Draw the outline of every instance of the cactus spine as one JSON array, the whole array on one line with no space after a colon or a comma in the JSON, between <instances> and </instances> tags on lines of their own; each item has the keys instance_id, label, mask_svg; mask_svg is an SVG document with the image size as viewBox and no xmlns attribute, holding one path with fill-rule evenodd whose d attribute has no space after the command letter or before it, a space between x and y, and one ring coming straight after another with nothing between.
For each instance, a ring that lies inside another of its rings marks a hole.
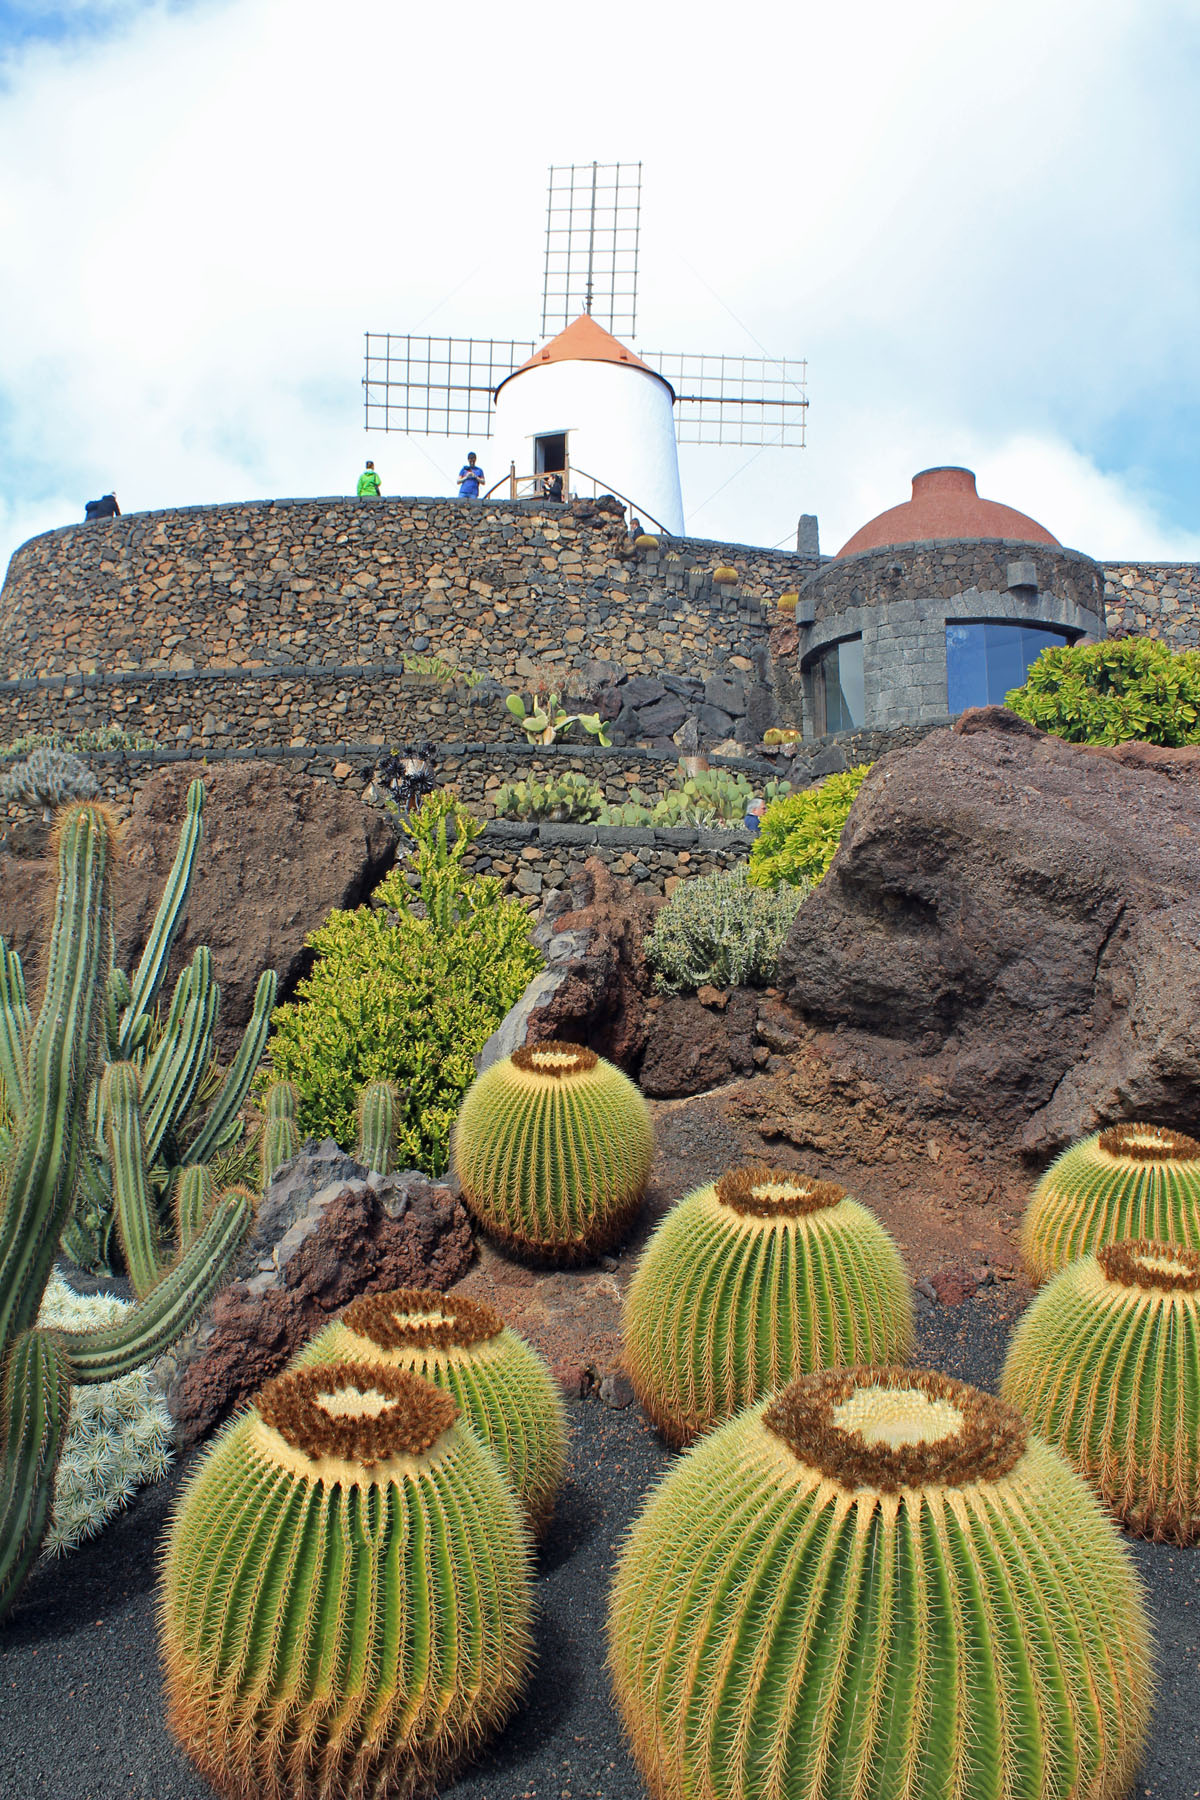
<instances>
[{"instance_id":1,"label":"cactus spine","mask_svg":"<svg viewBox=\"0 0 1200 1800\"><path fill-rule=\"evenodd\" d=\"M1200 1250L1200 1143L1184 1134L1157 1125L1119 1124L1071 1146L1050 1165L1035 1189L1022 1224L1021 1253L1030 1280L1036 1285L1079 1257L1114 1242L1143 1240L1174 1243Z\"/></svg>"},{"instance_id":2,"label":"cactus spine","mask_svg":"<svg viewBox=\"0 0 1200 1800\"><path fill-rule=\"evenodd\" d=\"M296 1112L299 1091L291 1081L281 1080L271 1083L266 1092L265 1115L260 1146L261 1179L264 1192L270 1184L280 1166L298 1153L300 1142L296 1124Z\"/></svg>"},{"instance_id":3,"label":"cactus spine","mask_svg":"<svg viewBox=\"0 0 1200 1800\"><path fill-rule=\"evenodd\" d=\"M845 1364L905 1362L913 1346L913 1307L908 1280L897 1246L872 1214L836 1185L793 1172L753 1166L731 1172L680 1201L658 1226L639 1262L623 1308L624 1356L635 1391L646 1413L671 1444L680 1446L798 1375Z\"/></svg>"},{"instance_id":4,"label":"cactus spine","mask_svg":"<svg viewBox=\"0 0 1200 1800\"><path fill-rule=\"evenodd\" d=\"M399 1091L395 1083L388 1080L378 1080L367 1084L360 1092L357 1107L358 1122L356 1160L369 1169L383 1175L391 1174L399 1115Z\"/></svg>"},{"instance_id":5,"label":"cactus spine","mask_svg":"<svg viewBox=\"0 0 1200 1800\"><path fill-rule=\"evenodd\" d=\"M449 1774L466 1753L505 1720L523 1686L530 1646L529 1542L514 1499L491 1454L459 1416L453 1397L403 1369L345 1365L295 1369L267 1384L254 1407L221 1434L183 1495L170 1534L163 1575L162 1640L171 1727L206 1777L224 1795L272 1800L331 1800L353 1795L403 1800Z\"/></svg>"},{"instance_id":6,"label":"cactus spine","mask_svg":"<svg viewBox=\"0 0 1200 1800\"><path fill-rule=\"evenodd\" d=\"M1187 1543L1200 1539L1200 1253L1174 1245L1141 1241L1108 1246L1067 1266L1038 1295L1017 1326L1006 1357L1001 1392L1035 1430L1096 1484L1104 1500L1132 1530L1156 1539Z\"/></svg>"},{"instance_id":7,"label":"cactus spine","mask_svg":"<svg viewBox=\"0 0 1200 1800\"><path fill-rule=\"evenodd\" d=\"M0 945L0 1010L6 1011L5 1095L16 1124L0 1172L0 1439L0 1617L12 1604L35 1558L49 1517L55 1468L67 1424L72 1382L111 1380L165 1349L201 1309L237 1248L251 1215L248 1199L232 1192L220 1199L180 1262L112 1327L93 1332L49 1332L35 1324L87 1155L87 1110L110 1006L114 830L104 808L89 804L66 810L58 827L58 879L43 1002L36 1023L29 1020L16 959ZM114 1193L123 1239L144 1236L144 1221L135 1216L136 1198L126 1186Z\"/></svg>"},{"instance_id":8,"label":"cactus spine","mask_svg":"<svg viewBox=\"0 0 1200 1800\"><path fill-rule=\"evenodd\" d=\"M1149 1631L1135 1574L1115 1531L1080 1477L998 1400L940 1376L918 1371L857 1369L804 1376L701 1441L653 1493L621 1555L609 1614L610 1661L618 1704L642 1775L655 1800L828 1800L834 1795L863 1800L972 1800L1018 1793L1030 1800L1115 1800L1127 1791L1143 1747L1150 1707Z\"/></svg>"},{"instance_id":9,"label":"cactus spine","mask_svg":"<svg viewBox=\"0 0 1200 1800\"><path fill-rule=\"evenodd\" d=\"M300 1353L293 1367L332 1362L376 1363L407 1369L450 1393L503 1468L537 1535L548 1525L563 1472L566 1452L566 1416L557 1386L542 1358L487 1305L462 1295L448 1295L432 1290L397 1290L359 1297Z\"/></svg>"},{"instance_id":10,"label":"cactus spine","mask_svg":"<svg viewBox=\"0 0 1200 1800\"><path fill-rule=\"evenodd\" d=\"M464 1201L484 1229L505 1248L545 1260L571 1262L595 1255L622 1238L640 1207L652 1156L653 1136L648 1107L633 1083L618 1069L580 1045L552 1041L520 1049L482 1074L464 1098L452 1141L452 1164L461 1182Z\"/></svg>"}]
</instances>

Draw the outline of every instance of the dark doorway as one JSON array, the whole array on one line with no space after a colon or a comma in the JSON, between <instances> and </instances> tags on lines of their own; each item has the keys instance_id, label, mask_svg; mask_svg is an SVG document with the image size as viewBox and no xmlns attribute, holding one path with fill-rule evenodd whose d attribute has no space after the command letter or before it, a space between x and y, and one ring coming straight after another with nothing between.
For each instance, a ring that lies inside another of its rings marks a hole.
<instances>
[{"instance_id":1,"label":"dark doorway","mask_svg":"<svg viewBox=\"0 0 1200 1800\"><path fill-rule=\"evenodd\" d=\"M541 474L554 472L563 473L566 468L566 455L567 433L562 432L535 437L534 442L535 458L534 473Z\"/></svg>"}]
</instances>

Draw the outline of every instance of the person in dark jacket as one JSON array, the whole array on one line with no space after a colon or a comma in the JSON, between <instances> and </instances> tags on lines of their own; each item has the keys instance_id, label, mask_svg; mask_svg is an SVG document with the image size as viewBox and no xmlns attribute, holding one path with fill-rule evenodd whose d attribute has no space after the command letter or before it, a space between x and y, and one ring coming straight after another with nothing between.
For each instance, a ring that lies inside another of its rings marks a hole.
<instances>
[{"instance_id":1,"label":"person in dark jacket","mask_svg":"<svg viewBox=\"0 0 1200 1800\"><path fill-rule=\"evenodd\" d=\"M88 521L119 516L121 511L114 492L110 492L98 499L85 503L85 521Z\"/></svg>"}]
</instances>

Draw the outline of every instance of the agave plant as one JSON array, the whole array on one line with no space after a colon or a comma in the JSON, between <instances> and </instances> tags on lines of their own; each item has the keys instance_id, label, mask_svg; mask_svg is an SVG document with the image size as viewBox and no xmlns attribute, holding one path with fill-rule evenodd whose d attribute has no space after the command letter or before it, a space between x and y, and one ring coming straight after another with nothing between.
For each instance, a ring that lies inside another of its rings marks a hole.
<instances>
[{"instance_id":1,"label":"agave plant","mask_svg":"<svg viewBox=\"0 0 1200 1800\"><path fill-rule=\"evenodd\" d=\"M1137 1579L1120 1538L1084 1482L1002 1402L937 1374L893 1369L855 1369L806 1375L701 1441L652 1494L621 1555L609 1612L610 1663L618 1705L642 1775L654 1800L916 1800L917 1795L953 1800L1020 1794L1028 1800L1116 1800L1128 1790L1145 1741L1151 1701L1149 1628Z\"/></svg>"},{"instance_id":2,"label":"agave plant","mask_svg":"<svg viewBox=\"0 0 1200 1800\"><path fill-rule=\"evenodd\" d=\"M58 885L46 965L45 994L36 1021L25 1005L19 962L0 945L10 1003L0 1007L0 1063L12 1127L0 1157L0 1614L11 1606L37 1555L50 1515L56 1467L68 1425L73 1385L114 1380L158 1355L188 1327L223 1276L250 1222L253 1199L233 1189L215 1199L177 1260L160 1264L157 1229L144 1176L145 1138L126 1139L138 1121L137 1105L113 1107L109 1125L110 1152L121 1172L112 1188L118 1228L131 1265L159 1275L118 1323L93 1329L62 1331L36 1324L88 1153L89 1100L97 1079L102 1044L120 1026L112 1011L112 902L115 828L105 808L87 803L64 811L57 830Z\"/></svg>"}]
</instances>

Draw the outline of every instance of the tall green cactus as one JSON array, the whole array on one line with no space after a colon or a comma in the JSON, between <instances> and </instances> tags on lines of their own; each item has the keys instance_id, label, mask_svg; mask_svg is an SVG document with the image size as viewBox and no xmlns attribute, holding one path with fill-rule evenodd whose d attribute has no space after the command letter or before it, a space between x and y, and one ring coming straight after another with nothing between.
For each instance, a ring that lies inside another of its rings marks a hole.
<instances>
[{"instance_id":1,"label":"tall green cactus","mask_svg":"<svg viewBox=\"0 0 1200 1800\"><path fill-rule=\"evenodd\" d=\"M360 1090L357 1108L358 1124L356 1158L365 1167L383 1175L391 1174L400 1104L400 1093L396 1084L388 1080L378 1080L367 1084Z\"/></svg>"},{"instance_id":2,"label":"tall green cactus","mask_svg":"<svg viewBox=\"0 0 1200 1800\"><path fill-rule=\"evenodd\" d=\"M35 1023L29 1017L18 960L0 944L0 1071L14 1128L0 1165L0 1618L10 1608L37 1554L49 1518L55 1469L67 1427L72 1383L113 1379L166 1347L193 1320L223 1275L250 1221L251 1197L233 1190L219 1198L178 1263L140 1298L118 1325L96 1332L67 1333L37 1329L35 1322L86 1163L100 1167L89 1145L89 1107L112 1009L112 905L114 827L103 806L87 804L65 810L58 831L58 881L43 1002ZM137 1246L145 1277L157 1262L157 1250L145 1216L144 1157L139 1191L138 1160L143 1148L130 1133L144 1111L144 1098L127 1063L108 1078L109 1132L121 1173L112 1190L123 1243Z\"/></svg>"},{"instance_id":3,"label":"tall green cactus","mask_svg":"<svg viewBox=\"0 0 1200 1800\"><path fill-rule=\"evenodd\" d=\"M260 1164L262 1187L265 1192L279 1167L298 1153L300 1141L296 1124L296 1111L299 1096L295 1084L286 1080L271 1082L266 1091L264 1124L260 1144Z\"/></svg>"},{"instance_id":4,"label":"tall green cactus","mask_svg":"<svg viewBox=\"0 0 1200 1800\"><path fill-rule=\"evenodd\" d=\"M187 1241L172 1206L184 1168L208 1162L239 1130L238 1116L266 1043L277 987L273 971L260 977L251 1018L239 1048L198 1132L190 1120L211 1067L220 993L213 976L211 951L199 947L176 983L164 1024L157 1011L170 957L188 901L202 835L203 783L190 785L179 845L144 951L132 976L110 967L104 981L98 1018L99 1056L79 1150L80 1175L74 1208L63 1229L64 1249L84 1267L107 1267L110 1234L118 1218L115 1190L118 1175L108 1118L109 1096L103 1077L106 1064L127 1067L133 1072L117 1084L123 1122L119 1135L127 1150L119 1179L143 1184L143 1201L153 1212L143 1244L146 1254L130 1272L139 1293L159 1278L175 1244ZM0 941L0 1083L10 1112L19 1118L23 1106L21 1064L30 1023L20 959ZM141 1171L134 1170L135 1150L129 1132L142 1137ZM135 1128L129 1104L136 1099L139 1124Z\"/></svg>"}]
</instances>

